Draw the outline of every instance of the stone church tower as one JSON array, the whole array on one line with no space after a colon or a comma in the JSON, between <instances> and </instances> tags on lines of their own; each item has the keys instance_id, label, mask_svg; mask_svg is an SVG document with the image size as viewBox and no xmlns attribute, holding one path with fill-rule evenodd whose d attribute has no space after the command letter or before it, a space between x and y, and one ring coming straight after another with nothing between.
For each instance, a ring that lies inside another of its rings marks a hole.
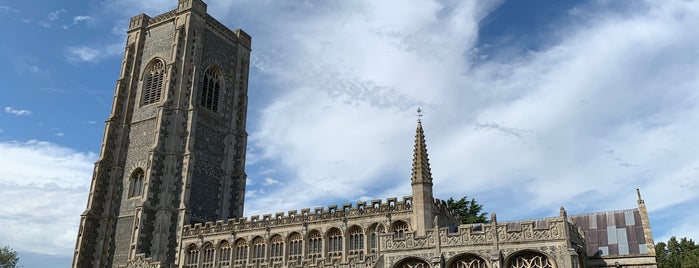
<instances>
[{"instance_id":1,"label":"stone church tower","mask_svg":"<svg viewBox=\"0 0 699 268\"><path fill-rule=\"evenodd\" d=\"M244 169L247 137L246 128L247 90L251 37L241 30L232 31L207 14L207 5L200 0L179 0L176 9L152 18L144 14L133 17L130 22L122 67L116 85L112 109L106 124L100 156L95 165L87 207L81 218L72 267L120 267L137 257L146 257L167 267L175 262L181 246L181 230L187 224L242 217L246 176Z\"/></svg>"}]
</instances>

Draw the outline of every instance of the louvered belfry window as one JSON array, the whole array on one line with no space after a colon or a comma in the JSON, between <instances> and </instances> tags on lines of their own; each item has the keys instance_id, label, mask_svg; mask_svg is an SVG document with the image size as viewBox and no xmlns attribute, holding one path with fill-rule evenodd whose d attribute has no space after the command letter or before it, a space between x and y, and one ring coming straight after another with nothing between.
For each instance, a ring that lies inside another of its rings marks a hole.
<instances>
[{"instance_id":1,"label":"louvered belfry window","mask_svg":"<svg viewBox=\"0 0 699 268\"><path fill-rule=\"evenodd\" d=\"M212 111L217 112L218 107L221 83L221 76L219 71L216 68L212 67L205 72L202 88L202 92L200 101L200 105Z\"/></svg>"},{"instance_id":2,"label":"louvered belfry window","mask_svg":"<svg viewBox=\"0 0 699 268\"><path fill-rule=\"evenodd\" d=\"M160 101L163 84L164 77L165 73L165 67L164 63L160 60L154 60L149 66L147 70L145 81L143 99L143 104L146 105L158 102Z\"/></svg>"}]
</instances>

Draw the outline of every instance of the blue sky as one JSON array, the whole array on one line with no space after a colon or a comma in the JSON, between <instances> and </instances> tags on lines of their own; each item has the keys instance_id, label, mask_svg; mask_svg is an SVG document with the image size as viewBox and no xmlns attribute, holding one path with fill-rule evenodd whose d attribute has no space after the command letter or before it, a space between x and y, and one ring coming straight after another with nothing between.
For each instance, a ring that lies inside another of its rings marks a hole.
<instances>
[{"instance_id":1,"label":"blue sky","mask_svg":"<svg viewBox=\"0 0 699 268\"><path fill-rule=\"evenodd\" d=\"M561 205L574 214L636 207L635 188L640 188L648 206L655 239L660 242L673 235L699 238L699 98L699 2L618 0L572 1L307 1L209 0L209 12L230 28L242 28L254 38L249 91L248 189L245 215L251 215L364 200L409 195L409 177L417 106L422 109L437 198L473 196L504 221L555 215ZM0 0L0 61L0 175L0 203L11 204L0 207L0 245L10 245L19 251L24 267L69 267L80 213L84 210L94 161L97 156L120 64L128 18L141 12L154 16L176 7L176 0L50 1L46 0L16 1Z\"/></svg>"}]
</instances>

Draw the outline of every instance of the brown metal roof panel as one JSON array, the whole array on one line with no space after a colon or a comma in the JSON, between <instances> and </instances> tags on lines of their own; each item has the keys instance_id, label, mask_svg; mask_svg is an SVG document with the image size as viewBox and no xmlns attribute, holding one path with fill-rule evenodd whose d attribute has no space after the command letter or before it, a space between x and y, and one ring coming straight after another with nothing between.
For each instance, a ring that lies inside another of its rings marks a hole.
<instances>
[{"instance_id":1,"label":"brown metal roof panel","mask_svg":"<svg viewBox=\"0 0 699 268\"><path fill-rule=\"evenodd\" d=\"M643 228L643 227L638 226L640 227L636 227L635 230L638 244L646 244L647 242L645 236L645 234Z\"/></svg>"},{"instance_id":2,"label":"brown metal roof panel","mask_svg":"<svg viewBox=\"0 0 699 268\"><path fill-rule=\"evenodd\" d=\"M607 220L606 213L600 213L596 215L597 221L597 228L600 229L606 229L607 227Z\"/></svg>"}]
</instances>

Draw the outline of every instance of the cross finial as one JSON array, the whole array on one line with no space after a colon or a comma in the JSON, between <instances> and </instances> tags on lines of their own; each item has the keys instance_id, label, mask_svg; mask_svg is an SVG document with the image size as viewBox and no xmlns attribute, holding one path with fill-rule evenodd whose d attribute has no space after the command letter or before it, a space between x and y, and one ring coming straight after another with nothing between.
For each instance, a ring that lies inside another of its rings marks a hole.
<instances>
[{"instance_id":1,"label":"cross finial","mask_svg":"<svg viewBox=\"0 0 699 268\"><path fill-rule=\"evenodd\" d=\"M423 117L422 112L421 108L419 108L418 106L417 111L418 119L419 123L421 120L422 115Z\"/></svg>"}]
</instances>

